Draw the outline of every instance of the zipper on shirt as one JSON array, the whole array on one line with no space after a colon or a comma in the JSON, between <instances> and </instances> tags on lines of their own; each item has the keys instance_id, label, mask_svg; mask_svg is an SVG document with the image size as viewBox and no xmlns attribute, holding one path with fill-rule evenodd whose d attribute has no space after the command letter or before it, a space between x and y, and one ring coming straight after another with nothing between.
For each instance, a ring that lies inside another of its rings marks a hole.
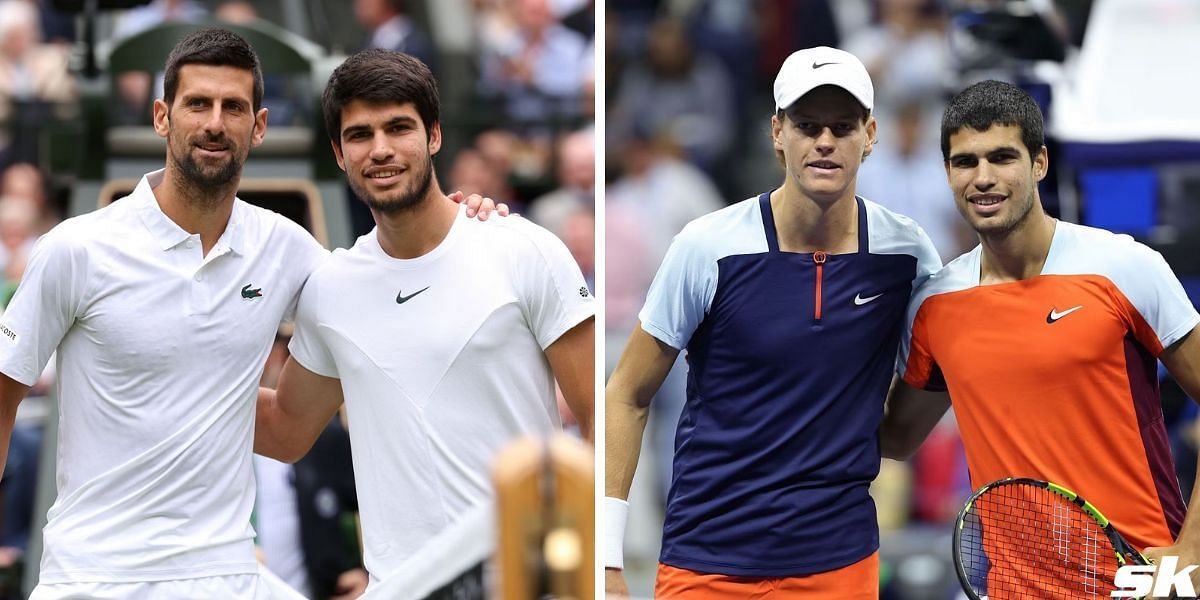
<instances>
[{"instance_id":1,"label":"zipper on shirt","mask_svg":"<svg viewBox=\"0 0 1200 600\"><path fill-rule=\"evenodd\" d=\"M822 251L815 251L812 257L816 267L815 294L814 319L819 321L822 317L822 294L823 272L823 266L826 262L827 254Z\"/></svg>"}]
</instances>

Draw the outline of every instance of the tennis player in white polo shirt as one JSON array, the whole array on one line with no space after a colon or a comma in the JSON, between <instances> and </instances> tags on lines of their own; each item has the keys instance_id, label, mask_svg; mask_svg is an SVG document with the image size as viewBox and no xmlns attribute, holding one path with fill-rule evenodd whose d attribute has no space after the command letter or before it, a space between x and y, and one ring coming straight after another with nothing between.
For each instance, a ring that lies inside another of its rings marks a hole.
<instances>
[{"instance_id":1,"label":"tennis player in white polo shirt","mask_svg":"<svg viewBox=\"0 0 1200 600\"><path fill-rule=\"evenodd\" d=\"M517 216L483 223L470 220L438 190L431 159L441 146L437 85L426 65L409 55L383 50L369 50L353 55L334 71L324 92L323 109L334 150L354 192L369 206L378 226L348 250L339 250L312 275L300 299L289 360L281 373L277 395L265 392L259 401L256 452L291 461L304 454L345 397L364 540L364 562L374 586L444 528L491 499L490 469L498 448L521 435L545 435L561 429L554 389L556 379L585 436L591 438L594 395L594 299L565 245L546 230Z\"/></svg>"},{"instance_id":2,"label":"tennis player in white polo shirt","mask_svg":"<svg viewBox=\"0 0 1200 600\"><path fill-rule=\"evenodd\" d=\"M303 228L283 217L234 198L249 149L262 143L268 113L261 105L263 83L257 55L241 36L210 28L190 35L177 44L167 61L164 98L153 103L154 127L167 141L166 168L144 176L132 194L103 209L68 220L45 235L34 248L24 278L0 324L0 465L7 447L16 407L57 347L60 409L57 500L49 511L39 583L31 598L171 599L180 598L287 598L300 596L273 587L258 573L250 521L255 489L251 464L255 399L263 366L281 319L293 311L302 285L327 253Z\"/></svg>"}]
</instances>

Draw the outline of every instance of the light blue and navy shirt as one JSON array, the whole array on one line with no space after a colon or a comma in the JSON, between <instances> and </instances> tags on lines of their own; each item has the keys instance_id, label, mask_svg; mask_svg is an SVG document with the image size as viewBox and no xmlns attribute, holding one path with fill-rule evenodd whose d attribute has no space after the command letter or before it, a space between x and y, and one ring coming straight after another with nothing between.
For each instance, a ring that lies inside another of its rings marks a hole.
<instances>
[{"instance_id":1,"label":"light blue and navy shirt","mask_svg":"<svg viewBox=\"0 0 1200 600\"><path fill-rule=\"evenodd\" d=\"M652 285L639 319L647 333L675 348L688 350L687 400L676 434L673 477L668 500L660 560L668 565L708 573L768 577L793 576L827 571L855 563L878 549L876 513L868 488L880 466L878 432L911 291L942 265L928 237L912 220L858 197L858 252L843 254L780 252L768 193L691 221L674 240Z\"/></svg>"}]
</instances>

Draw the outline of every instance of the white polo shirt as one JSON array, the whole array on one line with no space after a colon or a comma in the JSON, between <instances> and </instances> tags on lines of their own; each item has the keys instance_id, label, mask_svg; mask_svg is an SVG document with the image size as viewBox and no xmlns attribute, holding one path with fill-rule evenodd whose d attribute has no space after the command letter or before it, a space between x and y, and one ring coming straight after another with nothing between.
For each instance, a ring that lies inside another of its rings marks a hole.
<instances>
[{"instance_id":1,"label":"white polo shirt","mask_svg":"<svg viewBox=\"0 0 1200 600\"><path fill-rule=\"evenodd\" d=\"M382 580L444 528L492 498L491 469L497 450L517 437L560 430L553 375L543 351L567 331L594 314L594 301L579 269L563 243L546 230L520 217L474 221L460 211L447 236L433 251L412 260L393 259L380 248L375 230L359 239L351 250L338 250L312 276L302 295L290 348L296 361L314 373L340 379L347 407L364 543L364 563L374 581Z\"/></svg>"},{"instance_id":2,"label":"white polo shirt","mask_svg":"<svg viewBox=\"0 0 1200 600\"><path fill-rule=\"evenodd\" d=\"M0 371L25 384L32 383L56 347L60 412L56 503L49 509L40 579L42 583L147 581L256 573L250 521L255 488L251 464L256 396L259 378L279 322L293 310L303 282L328 254L304 229L280 215L236 200L227 228L207 256L202 256L200 237L185 232L162 212L151 189L162 181L163 170L145 176L131 195L95 212L67 220L42 237L32 253L22 283L0 321Z\"/></svg>"}]
</instances>

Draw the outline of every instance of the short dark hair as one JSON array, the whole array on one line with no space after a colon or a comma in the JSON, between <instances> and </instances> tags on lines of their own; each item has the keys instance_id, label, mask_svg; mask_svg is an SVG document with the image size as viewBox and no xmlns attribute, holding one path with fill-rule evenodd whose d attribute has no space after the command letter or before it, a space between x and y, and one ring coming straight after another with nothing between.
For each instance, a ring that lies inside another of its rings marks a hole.
<instances>
[{"instance_id":1,"label":"short dark hair","mask_svg":"<svg viewBox=\"0 0 1200 600\"><path fill-rule=\"evenodd\" d=\"M428 66L414 56L399 52L381 49L368 49L352 55L334 70L323 92L322 105L327 133L334 144L341 147L340 132L343 108L355 100L361 100L370 103L413 103L429 136L433 124L439 122L439 96L437 84Z\"/></svg>"},{"instance_id":2,"label":"short dark hair","mask_svg":"<svg viewBox=\"0 0 1200 600\"><path fill-rule=\"evenodd\" d=\"M952 98L943 115L941 126L941 148L944 161L949 159L950 137L965 126L980 131L985 131L995 124L1017 126L1020 130L1021 141L1032 157L1038 154L1044 145L1044 127L1042 113L1035 100L1025 91L1014 85L1000 81L988 80L970 86Z\"/></svg>"},{"instance_id":3,"label":"short dark hair","mask_svg":"<svg viewBox=\"0 0 1200 600\"><path fill-rule=\"evenodd\" d=\"M179 84L179 72L184 65L195 64L214 66L228 66L251 71L254 77L253 106L255 113L261 108L264 91L263 77L260 62L256 53L246 40L237 34L225 29L217 28L206 28L191 33L175 45L167 59L164 81L164 99L169 106L173 104Z\"/></svg>"}]
</instances>

